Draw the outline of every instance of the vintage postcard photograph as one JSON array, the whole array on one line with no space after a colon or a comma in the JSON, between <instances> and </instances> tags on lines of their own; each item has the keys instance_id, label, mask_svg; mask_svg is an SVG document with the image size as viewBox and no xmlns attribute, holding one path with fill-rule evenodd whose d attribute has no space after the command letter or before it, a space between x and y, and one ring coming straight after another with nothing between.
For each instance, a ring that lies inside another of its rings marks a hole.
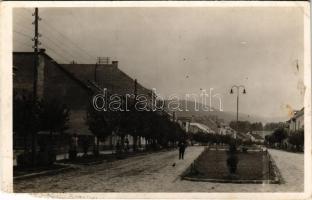
<instances>
[{"instance_id":1,"label":"vintage postcard photograph","mask_svg":"<svg viewBox=\"0 0 312 200\"><path fill-rule=\"evenodd\" d=\"M120 198L210 198L240 198L236 194L259 197L271 194L278 198L308 198L311 193L311 121L310 10L309 2L204 2L198 3L184 2L150 3L146 2L92 3L39 3L13 2L2 5L4 26L8 25L8 37L2 36L2 42L6 42L6 66L0 66L8 76L1 76L2 83L12 82L6 86L8 104L1 103L1 109L11 110L6 117L8 127L1 132L10 144L4 153L10 161L5 163L8 174L2 171L3 181L9 191L16 193L62 193L63 197L72 197L65 194L80 194L74 198L92 197L92 193L99 197Z\"/></svg>"}]
</instances>

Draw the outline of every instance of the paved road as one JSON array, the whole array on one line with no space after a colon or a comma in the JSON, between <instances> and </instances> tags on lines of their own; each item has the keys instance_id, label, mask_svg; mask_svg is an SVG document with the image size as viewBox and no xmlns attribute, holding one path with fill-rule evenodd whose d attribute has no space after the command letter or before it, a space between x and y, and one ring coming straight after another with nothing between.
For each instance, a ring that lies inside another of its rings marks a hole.
<instances>
[{"instance_id":1,"label":"paved road","mask_svg":"<svg viewBox=\"0 0 312 200\"><path fill-rule=\"evenodd\" d=\"M81 167L80 169L52 176L40 177L32 179L17 181L14 188L16 192L284 192L301 192L303 189L303 154L298 154L274 150L270 150L271 155L275 160L286 182L287 183L279 185L273 184L233 184L185 181L180 180L179 176L203 150L203 147L187 147L185 160L178 160L178 151L160 152L131 158L110 163L103 163L98 165ZM171 165L176 162L175 168Z\"/></svg>"}]
</instances>

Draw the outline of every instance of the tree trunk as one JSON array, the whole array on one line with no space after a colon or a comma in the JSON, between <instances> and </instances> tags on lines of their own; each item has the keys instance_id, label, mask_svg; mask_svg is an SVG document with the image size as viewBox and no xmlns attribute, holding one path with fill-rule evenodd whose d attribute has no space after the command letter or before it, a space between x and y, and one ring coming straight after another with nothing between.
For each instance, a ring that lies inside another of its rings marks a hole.
<instances>
[{"instance_id":1,"label":"tree trunk","mask_svg":"<svg viewBox=\"0 0 312 200\"><path fill-rule=\"evenodd\" d=\"M137 136L133 136L133 151L134 153L137 149Z\"/></svg>"},{"instance_id":2,"label":"tree trunk","mask_svg":"<svg viewBox=\"0 0 312 200\"><path fill-rule=\"evenodd\" d=\"M100 141L98 137L97 136L97 141L96 146L97 150L96 148L97 152L97 156L99 156L100 152L99 145L100 144L99 141Z\"/></svg>"},{"instance_id":3,"label":"tree trunk","mask_svg":"<svg viewBox=\"0 0 312 200\"><path fill-rule=\"evenodd\" d=\"M28 151L27 150L27 135L29 134L25 134L23 138L24 140L24 152Z\"/></svg>"},{"instance_id":4,"label":"tree trunk","mask_svg":"<svg viewBox=\"0 0 312 200\"><path fill-rule=\"evenodd\" d=\"M50 139L49 144L49 151L52 151L53 147L53 132L54 131L50 130L50 134L49 135Z\"/></svg>"},{"instance_id":5,"label":"tree trunk","mask_svg":"<svg viewBox=\"0 0 312 200\"><path fill-rule=\"evenodd\" d=\"M31 141L31 148L32 146L31 150L32 162L32 166L35 166L36 164L36 132L34 131L32 132Z\"/></svg>"},{"instance_id":6,"label":"tree trunk","mask_svg":"<svg viewBox=\"0 0 312 200\"><path fill-rule=\"evenodd\" d=\"M125 143L124 145L125 141L125 137L123 134L121 137L121 148L123 152L125 149Z\"/></svg>"}]
</instances>

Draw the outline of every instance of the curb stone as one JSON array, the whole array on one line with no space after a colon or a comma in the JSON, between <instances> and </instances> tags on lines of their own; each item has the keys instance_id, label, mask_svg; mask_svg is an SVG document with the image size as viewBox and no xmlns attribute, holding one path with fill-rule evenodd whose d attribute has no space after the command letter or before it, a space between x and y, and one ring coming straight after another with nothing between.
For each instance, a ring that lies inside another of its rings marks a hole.
<instances>
[{"instance_id":1,"label":"curb stone","mask_svg":"<svg viewBox=\"0 0 312 200\"><path fill-rule=\"evenodd\" d=\"M59 169L51 170L47 170L40 172L36 173L32 173L19 176L13 177L14 182L16 180L23 180L37 177L42 176L55 174L63 172L72 170L76 169L75 167L71 166L65 166L64 164L64 167Z\"/></svg>"}]
</instances>

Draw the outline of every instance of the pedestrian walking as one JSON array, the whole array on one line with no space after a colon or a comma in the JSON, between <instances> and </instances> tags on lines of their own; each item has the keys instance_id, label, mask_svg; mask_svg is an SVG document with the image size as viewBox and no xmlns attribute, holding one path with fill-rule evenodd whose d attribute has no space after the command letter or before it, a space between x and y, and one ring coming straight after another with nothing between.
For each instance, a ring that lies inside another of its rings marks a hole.
<instances>
[{"instance_id":1,"label":"pedestrian walking","mask_svg":"<svg viewBox=\"0 0 312 200\"><path fill-rule=\"evenodd\" d=\"M179 142L179 146L178 144L179 150L179 160L184 159L184 155L186 147L186 142L184 141Z\"/></svg>"}]
</instances>

